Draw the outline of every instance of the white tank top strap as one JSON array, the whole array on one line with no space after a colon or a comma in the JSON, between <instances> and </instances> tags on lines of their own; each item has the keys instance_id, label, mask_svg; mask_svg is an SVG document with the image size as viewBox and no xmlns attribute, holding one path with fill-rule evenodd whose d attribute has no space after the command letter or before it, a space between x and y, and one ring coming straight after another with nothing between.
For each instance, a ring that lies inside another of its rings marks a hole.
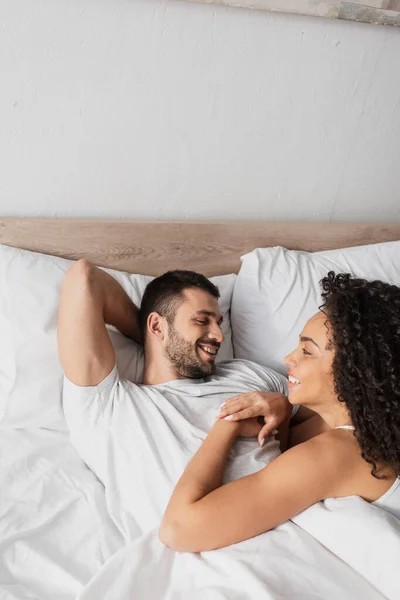
<instances>
[{"instance_id":1,"label":"white tank top strap","mask_svg":"<svg viewBox=\"0 0 400 600\"><path fill-rule=\"evenodd\" d=\"M340 429L355 430L355 427L351 425L343 425L341 426L336 426L335 429Z\"/></svg>"}]
</instances>

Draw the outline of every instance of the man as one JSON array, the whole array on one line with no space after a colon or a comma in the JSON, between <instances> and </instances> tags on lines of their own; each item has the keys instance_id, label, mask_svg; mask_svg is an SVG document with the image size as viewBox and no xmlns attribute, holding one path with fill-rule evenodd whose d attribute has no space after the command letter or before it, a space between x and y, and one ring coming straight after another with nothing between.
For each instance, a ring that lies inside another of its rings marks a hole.
<instances>
[{"instance_id":1,"label":"man","mask_svg":"<svg viewBox=\"0 0 400 600\"><path fill-rule=\"evenodd\" d=\"M65 373L63 403L72 442L87 464L105 485L109 511L118 527L127 538L132 538L158 525L173 488L190 458L199 447L211 425L221 403L234 396L250 392L263 394L267 400L264 433L269 442L260 449L256 439L242 439L236 444L227 471L227 481L260 470L278 451L278 444L270 433L290 415L286 379L273 371L247 361L237 360L225 362L216 367L215 361L223 338L217 288L205 276L189 271L169 272L154 280L147 286L139 312L114 277L81 259L66 274L61 293L58 329L59 353ZM105 324L111 324L128 337L144 344L145 358L143 380L141 385L119 378L115 355Z\"/></svg>"}]
</instances>

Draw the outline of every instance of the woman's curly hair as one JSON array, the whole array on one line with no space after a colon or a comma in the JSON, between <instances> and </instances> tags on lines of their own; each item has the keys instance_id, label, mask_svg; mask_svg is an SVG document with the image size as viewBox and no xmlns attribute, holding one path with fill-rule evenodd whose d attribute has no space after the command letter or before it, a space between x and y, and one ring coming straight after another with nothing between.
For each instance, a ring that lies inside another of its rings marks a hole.
<instances>
[{"instance_id":1,"label":"woman's curly hair","mask_svg":"<svg viewBox=\"0 0 400 600\"><path fill-rule=\"evenodd\" d=\"M341 273L336 275L332 270L321 281L323 304L320 308L327 314L330 342L334 349L333 372L335 391L339 400L345 403L355 429L355 435L363 457L372 467L372 474L379 478L377 463L384 462L394 467L396 474L400 477L400 287L379 281L370 281L354 278L350 274Z\"/></svg>"}]
</instances>

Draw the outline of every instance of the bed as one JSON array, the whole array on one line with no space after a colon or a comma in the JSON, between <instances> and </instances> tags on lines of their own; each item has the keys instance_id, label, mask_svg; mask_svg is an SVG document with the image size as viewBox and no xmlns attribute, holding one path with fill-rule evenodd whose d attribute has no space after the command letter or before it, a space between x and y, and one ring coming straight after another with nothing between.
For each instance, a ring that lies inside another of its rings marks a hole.
<instances>
[{"instance_id":1,"label":"bed","mask_svg":"<svg viewBox=\"0 0 400 600\"><path fill-rule=\"evenodd\" d=\"M86 258L104 268L111 269L137 302L148 278L177 267L201 271L208 276L227 276L242 271L247 278L257 260L257 273L265 271L264 255L247 254L256 248L272 248L266 285L273 285L278 263L302 268L313 278L330 264L377 266L377 277L386 263L392 265L387 277L400 286L400 224L362 223L165 222L108 220L4 218L0 221L0 264L0 317L0 567L0 600L112 600L139 598L147 600L198 599L297 599L328 598L399 599L400 587L396 573L400 559L400 524L396 519L355 498L345 502L325 501L271 532L221 551L197 555L175 554L161 546L153 529L128 539L109 514L104 487L69 442L68 432L63 424L59 392L61 380L54 336L56 317L54 311L60 289L52 281L59 282L73 259ZM261 361L266 337L280 335L271 328L254 341L253 325L231 308L242 299L239 282L226 279L219 284L226 287L226 313L231 315L236 355ZM141 368L120 335L109 330L127 379ZM250 294L254 302L265 299L266 288L256 287ZM273 346L283 352L284 334ZM241 264L241 255L252 256L251 262ZM250 290L251 279L244 279L243 290ZM35 362L43 347L46 351L39 364ZM292 315L283 315L281 323L287 323ZM268 362L279 371L272 355ZM270 303L271 315L277 309ZM354 249L343 254L340 249Z\"/></svg>"}]
</instances>

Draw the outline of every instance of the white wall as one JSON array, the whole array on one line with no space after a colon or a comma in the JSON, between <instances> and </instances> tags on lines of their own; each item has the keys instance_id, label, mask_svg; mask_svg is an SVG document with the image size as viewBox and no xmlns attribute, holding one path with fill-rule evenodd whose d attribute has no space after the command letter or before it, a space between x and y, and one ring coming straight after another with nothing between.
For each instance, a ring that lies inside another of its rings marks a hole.
<instances>
[{"instance_id":1,"label":"white wall","mask_svg":"<svg viewBox=\"0 0 400 600\"><path fill-rule=\"evenodd\" d=\"M290 15L256 12L180 1L140 0L0 0L0 216L85 216L147 218L177 218L385 220L400 220L400 31L390 28Z\"/></svg>"}]
</instances>

